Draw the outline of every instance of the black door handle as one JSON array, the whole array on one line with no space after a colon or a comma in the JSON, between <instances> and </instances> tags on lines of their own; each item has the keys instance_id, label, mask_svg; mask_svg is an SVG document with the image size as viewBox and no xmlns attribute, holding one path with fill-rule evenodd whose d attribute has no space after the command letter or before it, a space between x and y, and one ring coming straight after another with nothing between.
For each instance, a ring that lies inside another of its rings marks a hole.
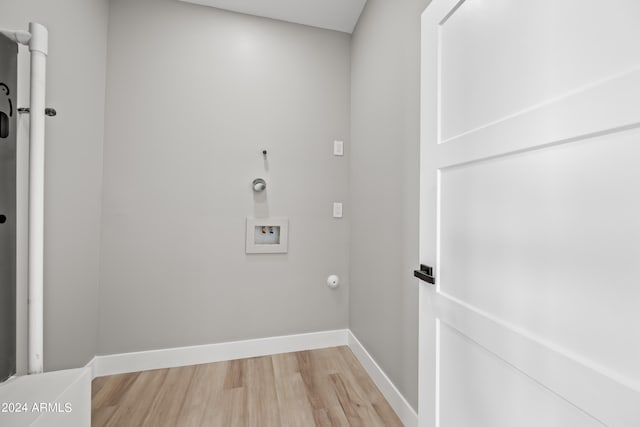
<instances>
[{"instance_id":1,"label":"black door handle","mask_svg":"<svg viewBox=\"0 0 640 427\"><path fill-rule=\"evenodd\" d=\"M414 276L426 282L431 284L435 284L435 278L433 274L433 267L428 266L421 264L419 270L414 270Z\"/></svg>"}]
</instances>

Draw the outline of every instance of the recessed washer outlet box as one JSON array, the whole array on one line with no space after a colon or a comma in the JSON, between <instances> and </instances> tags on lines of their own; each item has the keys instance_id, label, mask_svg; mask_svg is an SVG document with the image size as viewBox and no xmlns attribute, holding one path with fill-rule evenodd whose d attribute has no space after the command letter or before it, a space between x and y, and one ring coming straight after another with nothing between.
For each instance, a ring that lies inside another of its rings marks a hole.
<instances>
[{"instance_id":1,"label":"recessed washer outlet box","mask_svg":"<svg viewBox=\"0 0 640 427\"><path fill-rule=\"evenodd\" d=\"M279 217L277 218L254 218L248 217L246 220L246 254L276 253L288 253L288 226L289 222L288 218Z\"/></svg>"}]
</instances>

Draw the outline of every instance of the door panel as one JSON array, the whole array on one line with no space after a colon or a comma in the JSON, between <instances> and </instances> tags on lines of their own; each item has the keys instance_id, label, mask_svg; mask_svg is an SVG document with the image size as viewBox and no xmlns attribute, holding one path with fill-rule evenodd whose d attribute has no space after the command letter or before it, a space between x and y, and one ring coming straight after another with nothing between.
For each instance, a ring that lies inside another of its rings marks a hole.
<instances>
[{"instance_id":1,"label":"door panel","mask_svg":"<svg viewBox=\"0 0 640 427\"><path fill-rule=\"evenodd\" d=\"M637 318L640 299L640 286L631 285L640 274L640 205L638 185L640 181L640 129L446 169L441 172L441 234L440 291L576 353L589 355L590 359L640 385L640 323Z\"/></svg>"},{"instance_id":2,"label":"door panel","mask_svg":"<svg viewBox=\"0 0 640 427\"><path fill-rule=\"evenodd\" d=\"M624 12L634 9L635 0L618 0L613 8L609 2L592 2L585 6L585 1L563 0L514 1L510 0L469 0L461 3L460 7L440 25L440 62L442 82L442 137L446 140L476 128L501 119L634 66L640 56L635 33L640 14Z\"/></svg>"},{"instance_id":3,"label":"door panel","mask_svg":"<svg viewBox=\"0 0 640 427\"><path fill-rule=\"evenodd\" d=\"M17 45L0 34L0 169L0 381L5 380L16 372L16 213L16 116L17 56L18 50Z\"/></svg>"},{"instance_id":4,"label":"door panel","mask_svg":"<svg viewBox=\"0 0 640 427\"><path fill-rule=\"evenodd\" d=\"M524 329L515 327L499 318L478 309L452 297L438 294L435 300L438 336L442 335L442 329L448 326L502 360L513 369L522 373L546 388L548 393L555 394L608 426L636 426L640 416L639 397L634 384L624 377L595 365L581 354L569 352L564 348L545 341L544 337L536 336ZM441 348L440 337L436 340L438 363L435 370L441 375L440 368L446 359L455 359L456 355ZM504 408L500 407L487 408L487 412L501 412ZM439 393L444 381L440 380L433 384ZM495 390L487 389L482 393L493 393ZM496 381L497 390L504 385ZM460 371L464 370L464 366L456 366ZM430 414L438 414L441 408L436 405L439 410ZM441 423L436 425L447 426Z\"/></svg>"},{"instance_id":5,"label":"door panel","mask_svg":"<svg viewBox=\"0 0 640 427\"><path fill-rule=\"evenodd\" d=\"M434 0L423 15L422 58L421 226L420 256L422 264L435 265L436 287L420 287L420 425L425 426L574 426L640 426L640 287L640 192L640 143L640 26L640 3L628 0L609 1Z\"/></svg>"},{"instance_id":6,"label":"door panel","mask_svg":"<svg viewBox=\"0 0 640 427\"><path fill-rule=\"evenodd\" d=\"M592 427L601 427L605 424L578 410L561 397L549 392L536 381L520 372L451 327L444 325L441 329L441 351L449 356L441 362L441 425L460 427L564 427L569 426ZM490 409L500 407L500 412Z\"/></svg>"}]
</instances>

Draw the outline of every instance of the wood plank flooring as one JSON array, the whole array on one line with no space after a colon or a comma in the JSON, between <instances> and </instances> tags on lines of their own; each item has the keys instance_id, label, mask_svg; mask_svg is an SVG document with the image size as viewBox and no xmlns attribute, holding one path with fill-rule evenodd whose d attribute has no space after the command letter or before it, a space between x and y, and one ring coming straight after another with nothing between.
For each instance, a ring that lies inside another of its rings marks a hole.
<instances>
[{"instance_id":1,"label":"wood plank flooring","mask_svg":"<svg viewBox=\"0 0 640 427\"><path fill-rule=\"evenodd\" d=\"M310 427L339 426L387 427L402 426L401 422L348 347L330 348L177 368L141 372L96 378L92 385L92 426L136 426L205 426L209 427L282 426Z\"/></svg>"}]
</instances>

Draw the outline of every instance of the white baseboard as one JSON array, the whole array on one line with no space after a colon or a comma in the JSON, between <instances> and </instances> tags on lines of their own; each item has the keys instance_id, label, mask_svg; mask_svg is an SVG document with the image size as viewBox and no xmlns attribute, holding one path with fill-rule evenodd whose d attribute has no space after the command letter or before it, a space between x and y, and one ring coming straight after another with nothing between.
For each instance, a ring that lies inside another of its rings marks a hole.
<instances>
[{"instance_id":1,"label":"white baseboard","mask_svg":"<svg viewBox=\"0 0 640 427\"><path fill-rule=\"evenodd\" d=\"M86 365L92 367L93 378L109 375L208 363L306 350L348 345L348 329L337 330L267 338L176 348L97 356Z\"/></svg>"},{"instance_id":2,"label":"white baseboard","mask_svg":"<svg viewBox=\"0 0 640 427\"><path fill-rule=\"evenodd\" d=\"M348 345L354 354L393 409L406 427L418 427L418 416L416 412L379 366L352 332L348 330Z\"/></svg>"},{"instance_id":3,"label":"white baseboard","mask_svg":"<svg viewBox=\"0 0 640 427\"><path fill-rule=\"evenodd\" d=\"M94 356L85 366L85 368L89 368L90 369L91 377L92 380L96 377L95 372L95 365L96 357L98 356Z\"/></svg>"}]
</instances>

